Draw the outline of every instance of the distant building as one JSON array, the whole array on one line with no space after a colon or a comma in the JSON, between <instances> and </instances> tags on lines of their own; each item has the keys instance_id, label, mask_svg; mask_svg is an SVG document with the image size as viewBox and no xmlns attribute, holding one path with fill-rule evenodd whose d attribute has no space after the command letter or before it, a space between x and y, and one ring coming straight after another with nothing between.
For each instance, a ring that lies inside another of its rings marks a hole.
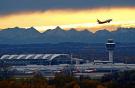
<instances>
[{"instance_id":1,"label":"distant building","mask_svg":"<svg viewBox=\"0 0 135 88\"><path fill-rule=\"evenodd\" d=\"M72 58L72 61L70 55L68 54L21 54L19 55L3 55L0 59L0 61L6 63L4 64L13 65L52 65L65 64L69 64L74 63L75 65L76 61L78 63L76 64L81 63L77 61L82 61L81 59Z\"/></svg>"}]
</instances>

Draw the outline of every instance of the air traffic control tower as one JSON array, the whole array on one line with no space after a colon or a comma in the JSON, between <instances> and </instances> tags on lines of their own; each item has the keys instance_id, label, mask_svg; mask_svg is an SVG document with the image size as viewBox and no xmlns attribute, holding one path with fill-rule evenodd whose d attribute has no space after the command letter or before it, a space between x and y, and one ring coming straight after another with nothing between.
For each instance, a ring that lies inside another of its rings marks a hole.
<instances>
[{"instance_id":1,"label":"air traffic control tower","mask_svg":"<svg viewBox=\"0 0 135 88\"><path fill-rule=\"evenodd\" d=\"M108 39L107 44L106 42L106 47L109 53L109 62L113 63L113 53L115 46L115 41L114 43L113 39Z\"/></svg>"}]
</instances>

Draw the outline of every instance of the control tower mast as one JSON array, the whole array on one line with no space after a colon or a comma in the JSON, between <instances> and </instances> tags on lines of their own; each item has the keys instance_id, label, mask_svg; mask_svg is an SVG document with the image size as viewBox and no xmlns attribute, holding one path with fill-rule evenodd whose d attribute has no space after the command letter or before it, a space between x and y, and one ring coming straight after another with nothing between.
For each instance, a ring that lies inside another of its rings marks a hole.
<instances>
[{"instance_id":1,"label":"control tower mast","mask_svg":"<svg viewBox=\"0 0 135 88\"><path fill-rule=\"evenodd\" d=\"M108 39L107 44L106 42L106 47L109 53L109 60L112 64L113 62L113 53L115 46L115 41L114 43L113 39Z\"/></svg>"}]
</instances>

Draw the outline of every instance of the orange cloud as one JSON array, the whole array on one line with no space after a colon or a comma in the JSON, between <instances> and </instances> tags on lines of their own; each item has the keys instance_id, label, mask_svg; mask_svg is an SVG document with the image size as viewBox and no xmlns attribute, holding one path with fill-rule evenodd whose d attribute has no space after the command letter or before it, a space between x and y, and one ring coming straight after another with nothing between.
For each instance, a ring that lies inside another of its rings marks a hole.
<instances>
[{"instance_id":1,"label":"orange cloud","mask_svg":"<svg viewBox=\"0 0 135 88\"><path fill-rule=\"evenodd\" d=\"M135 8L127 7L112 7L110 8L90 9L72 10L68 9L64 9L58 10L60 9L55 10L51 10L43 12L37 12L25 13L15 14L7 16L3 17L5 16L0 17L0 28L2 29L10 27L17 27L15 26L22 27L29 27L34 26L38 30L42 32L43 31L46 29L51 28L53 28L57 26L60 26L65 29L72 28L78 28L78 30L81 29L86 28L91 30L94 31L101 29L106 29L104 28L110 29L114 29L118 27L135 27ZM105 20L109 18L113 19L112 23L108 24L106 24L100 25L96 23L96 20L97 18L101 20Z\"/></svg>"}]
</instances>

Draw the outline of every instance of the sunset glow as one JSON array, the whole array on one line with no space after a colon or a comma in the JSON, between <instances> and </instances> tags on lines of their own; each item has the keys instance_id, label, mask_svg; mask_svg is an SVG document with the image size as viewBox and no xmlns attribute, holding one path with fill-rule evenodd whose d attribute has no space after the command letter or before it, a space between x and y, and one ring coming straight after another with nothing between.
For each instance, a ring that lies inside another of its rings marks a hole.
<instances>
[{"instance_id":1,"label":"sunset glow","mask_svg":"<svg viewBox=\"0 0 135 88\"><path fill-rule=\"evenodd\" d=\"M52 29L56 27L57 26L59 26L65 29L76 28L79 30L86 29L88 29L93 32L100 29L108 29L113 30L117 28L118 27L135 27L135 8L133 7L113 7L111 8L103 8L97 9L99 8L91 9L84 9L78 10L72 9L74 10L68 9L57 9L40 12L25 12L13 14L12 15L0 16L0 27L1 29L14 27L18 26L19 27L34 27L41 32L45 31L47 29ZM103 20L110 19L110 18L114 20L111 23L107 24L97 24L96 20L98 19L102 21Z\"/></svg>"}]
</instances>

